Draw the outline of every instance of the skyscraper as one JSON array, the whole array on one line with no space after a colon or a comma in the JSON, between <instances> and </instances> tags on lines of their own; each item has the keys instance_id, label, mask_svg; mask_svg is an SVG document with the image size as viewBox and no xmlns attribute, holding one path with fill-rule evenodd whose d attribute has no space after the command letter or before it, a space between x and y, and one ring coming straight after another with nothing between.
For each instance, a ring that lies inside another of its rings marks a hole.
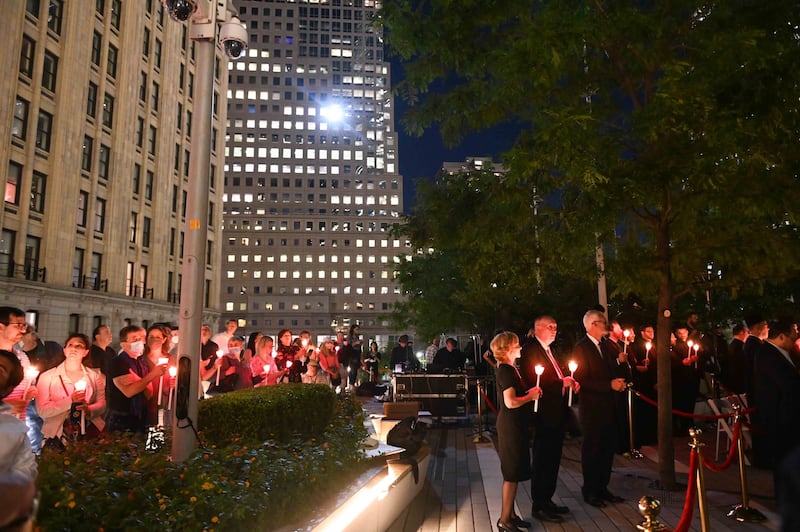
<instances>
[{"instance_id":1,"label":"skyscraper","mask_svg":"<svg viewBox=\"0 0 800 532\"><path fill-rule=\"evenodd\" d=\"M194 49L185 25L170 22L158 0L103 0L72 2L64 0L22 0L4 3L4 31L0 37L4 52L0 63L5 74L0 81L0 163L5 167L3 208L0 212L0 304L22 307L47 339L63 340L70 331L89 333L99 323L109 324L114 332L127 323L146 324L156 321L177 321L188 166L191 151L191 123L194 104ZM208 249L205 258L205 318L217 319L219 260L222 217L222 158L224 147L225 105L214 106ZM214 91L218 101L227 92L226 58L218 51L218 72Z\"/></svg>"},{"instance_id":2,"label":"skyscraper","mask_svg":"<svg viewBox=\"0 0 800 532\"><path fill-rule=\"evenodd\" d=\"M240 17L248 25L249 47L246 56L229 65L228 116L226 143L222 286L221 305L224 319L236 319L247 330L275 334L280 328L306 329L317 335L328 335L358 322L367 338L388 333L386 316L400 295L392 276L395 258L405 245L389 233L402 212L402 179L398 172L390 67L383 57L383 38L374 23L379 0L313 0L303 1L237 0Z\"/></svg>"}]
</instances>

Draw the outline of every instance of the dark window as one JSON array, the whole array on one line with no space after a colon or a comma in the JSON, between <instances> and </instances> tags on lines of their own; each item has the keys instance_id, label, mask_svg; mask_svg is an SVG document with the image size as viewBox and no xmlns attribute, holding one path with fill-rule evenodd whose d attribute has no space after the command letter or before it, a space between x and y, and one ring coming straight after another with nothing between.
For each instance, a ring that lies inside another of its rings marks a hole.
<instances>
[{"instance_id":1,"label":"dark window","mask_svg":"<svg viewBox=\"0 0 800 532\"><path fill-rule=\"evenodd\" d=\"M45 51L42 75L42 87L54 93L56 89L56 85L58 66L58 57L48 51Z\"/></svg>"},{"instance_id":2,"label":"dark window","mask_svg":"<svg viewBox=\"0 0 800 532\"><path fill-rule=\"evenodd\" d=\"M29 78L32 78L33 73L35 50L36 45L35 41L26 35L23 35L22 50L21 48L19 72Z\"/></svg>"},{"instance_id":3,"label":"dark window","mask_svg":"<svg viewBox=\"0 0 800 532\"><path fill-rule=\"evenodd\" d=\"M93 229L95 232L104 233L106 200L100 198L96 198L95 204L94 219Z\"/></svg>"},{"instance_id":4,"label":"dark window","mask_svg":"<svg viewBox=\"0 0 800 532\"><path fill-rule=\"evenodd\" d=\"M142 247L150 247L151 222L151 220L148 216L143 218L142 233Z\"/></svg>"},{"instance_id":5,"label":"dark window","mask_svg":"<svg viewBox=\"0 0 800 532\"><path fill-rule=\"evenodd\" d=\"M47 176L38 172L34 172L32 178L30 196L30 211L37 213L44 213Z\"/></svg>"},{"instance_id":6,"label":"dark window","mask_svg":"<svg viewBox=\"0 0 800 532\"><path fill-rule=\"evenodd\" d=\"M48 152L50 150L52 127L52 115L44 111L40 110L37 126L36 139L36 147Z\"/></svg>"},{"instance_id":7,"label":"dark window","mask_svg":"<svg viewBox=\"0 0 800 532\"><path fill-rule=\"evenodd\" d=\"M118 51L116 47L110 44L108 50L107 67L107 73L111 78L115 78L117 73L117 67Z\"/></svg>"},{"instance_id":8,"label":"dark window","mask_svg":"<svg viewBox=\"0 0 800 532\"><path fill-rule=\"evenodd\" d=\"M120 26L122 8L121 4L121 0L113 0L112 3L110 17L110 21L113 28L119 30Z\"/></svg>"},{"instance_id":9,"label":"dark window","mask_svg":"<svg viewBox=\"0 0 800 532\"><path fill-rule=\"evenodd\" d=\"M110 148L102 144L100 146L98 162L98 177L103 180L107 180L109 176L110 166Z\"/></svg>"},{"instance_id":10,"label":"dark window","mask_svg":"<svg viewBox=\"0 0 800 532\"><path fill-rule=\"evenodd\" d=\"M83 267L84 257L85 251L80 248L75 248L75 252L73 260L72 277L72 287L81 287L81 283L83 275ZM72 316L78 316L71 313L70 317L70 321L72 320ZM70 329L71 331L78 329Z\"/></svg>"},{"instance_id":11,"label":"dark window","mask_svg":"<svg viewBox=\"0 0 800 532\"><path fill-rule=\"evenodd\" d=\"M97 85L90 81L88 86L87 95L87 104L86 111L87 115L93 118L96 116L96 112L98 93L98 89Z\"/></svg>"},{"instance_id":12,"label":"dark window","mask_svg":"<svg viewBox=\"0 0 800 532\"><path fill-rule=\"evenodd\" d=\"M54 32L55 34L60 35L63 15L63 4L62 0L49 0L48 17L48 29Z\"/></svg>"},{"instance_id":13,"label":"dark window","mask_svg":"<svg viewBox=\"0 0 800 532\"><path fill-rule=\"evenodd\" d=\"M85 228L87 223L88 215L88 193L84 191L80 191L78 200L77 205L77 213L76 222L77 226Z\"/></svg>"},{"instance_id":14,"label":"dark window","mask_svg":"<svg viewBox=\"0 0 800 532\"><path fill-rule=\"evenodd\" d=\"M104 95L103 110L103 117L102 122L105 127L111 128L113 123L114 107L115 101L113 96L107 93Z\"/></svg>"},{"instance_id":15,"label":"dark window","mask_svg":"<svg viewBox=\"0 0 800 532\"><path fill-rule=\"evenodd\" d=\"M146 173L145 185L144 194L146 200L152 200L153 188L154 175L152 171L148 170Z\"/></svg>"},{"instance_id":16,"label":"dark window","mask_svg":"<svg viewBox=\"0 0 800 532\"><path fill-rule=\"evenodd\" d=\"M129 229L129 243L136 243L136 237L138 226L138 214L135 212L131 212L130 216Z\"/></svg>"},{"instance_id":17,"label":"dark window","mask_svg":"<svg viewBox=\"0 0 800 532\"><path fill-rule=\"evenodd\" d=\"M134 195L138 195L140 187L141 175L141 167L138 163L134 165L133 180L132 178L133 184L132 191Z\"/></svg>"},{"instance_id":18,"label":"dark window","mask_svg":"<svg viewBox=\"0 0 800 532\"><path fill-rule=\"evenodd\" d=\"M91 172L92 168L93 146L93 141L92 137L85 136L82 148L82 161L81 166L82 170L87 172Z\"/></svg>"},{"instance_id":19,"label":"dark window","mask_svg":"<svg viewBox=\"0 0 800 532\"><path fill-rule=\"evenodd\" d=\"M26 11L35 18L39 17L40 4L40 0L26 0Z\"/></svg>"},{"instance_id":20,"label":"dark window","mask_svg":"<svg viewBox=\"0 0 800 532\"><path fill-rule=\"evenodd\" d=\"M15 104L11 133L15 137L24 140L27 132L27 124L29 104L27 101L21 98L17 97Z\"/></svg>"},{"instance_id":21,"label":"dark window","mask_svg":"<svg viewBox=\"0 0 800 532\"><path fill-rule=\"evenodd\" d=\"M93 38L91 56L91 62L95 65L99 67L100 66L102 50L102 38L101 34L96 31L93 34Z\"/></svg>"}]
</instances>

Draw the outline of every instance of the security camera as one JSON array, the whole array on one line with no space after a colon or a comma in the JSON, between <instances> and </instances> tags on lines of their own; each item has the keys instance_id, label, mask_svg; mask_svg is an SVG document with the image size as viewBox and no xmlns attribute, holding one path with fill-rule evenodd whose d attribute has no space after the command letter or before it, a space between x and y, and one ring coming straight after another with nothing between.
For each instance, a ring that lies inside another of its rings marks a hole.
<instances>
[{"instance_id":1,"label":"security camera","mask_svg":"<svg viewBox=\"0 0 800 532\"><path fill-rule=\"evenodd\" d=\"M237 59L243 54L247 47L248 35L247 31L237 16L231 16L229 20L222 24L220 28L219 40L223 45L226 55L231 59Z\"/></svg>"},{"instance_id":2,"label":"security camera","mask_svg":"<svg viewBox=\"0 0 800 532\"><path fill-rule=\"evenodd\" d=\"M195 9L196 5L194 0L162 0L162 4L169 15L172 19L181 22L183 22L189 19Z\"/></svg>"}]
</instances>

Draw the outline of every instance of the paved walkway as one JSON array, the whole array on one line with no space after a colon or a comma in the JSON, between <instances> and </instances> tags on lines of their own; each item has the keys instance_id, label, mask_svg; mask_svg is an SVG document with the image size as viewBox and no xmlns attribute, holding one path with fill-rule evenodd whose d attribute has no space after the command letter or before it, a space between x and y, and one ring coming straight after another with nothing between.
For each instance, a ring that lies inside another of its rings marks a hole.
<instances>
[{"instance_id":1,"label":"paved walkway","mask_svg":"<svg viewBox=\"0 0 800 532\"><path fill-rule=\"evenodd\" d=\"M392 532L421 531L493 531L500 512L501 477L498 457L493 443L472 443L476 432L472 424L466 422L457 424L434 423L428 433L428 440L433 450L425 487L406 511L388 530ZM663 504L659 520L671 529L677 525L683 508L685 491L669 492L651 487L658 476L657 465L655 449L643 449L646 457L639 460L616 456L609 490L625 498L625 502L598 509L584 503L581 492L580 438L565 441L555 502L569 507L571 511L562 524L542 523L534 519L532 530L571 531L592 530L596 531L633 530L644 520L636 508L639 498L646 494L656 497ZM738 469L734 466L721 473L705 470L710 524L710 530L741 532L779 530L779 519L775 511L771 472L747 467L750 506L764 513L769 520L761 524L739 523L724 516L729 508L740 503ZM685 486L687 481L688 438L677 438L675 443L677 480ZM517 506L521 517L530 520L530 482L519 484ZM691 530L701 530L699 511L695 503ZM703 454L713 457L713 443ZM714 433L709 430L705 437L713 437Z\"/></svg>"}]
</instances>

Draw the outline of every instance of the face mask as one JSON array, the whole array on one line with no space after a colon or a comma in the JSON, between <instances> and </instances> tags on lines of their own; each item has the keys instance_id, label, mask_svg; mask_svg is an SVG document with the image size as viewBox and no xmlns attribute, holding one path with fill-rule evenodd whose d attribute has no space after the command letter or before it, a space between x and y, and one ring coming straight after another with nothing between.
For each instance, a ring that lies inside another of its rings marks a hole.
<instances>
[{"instance_id":1,"label":"face mask","mask_svg":"<svg viewBox=\"0 0 800 532\"><path fill-rule=\"evenodd\" d=\"M143 341L138 341L130 344L130 350L129 348L130 353L137 356L141 356L143 354L145 345Z\"/></svg>"},{"instance_id":2,"label":"face mask","mask_svg":"<svg viewBox=\"0 0 800 532\"><path fill-rule=\"evenodd\" d=\"M229 348L229 352L237 357L241 352L242 351L240 347L231 347L233 348Z\"/></svg>"}]
</instances>

